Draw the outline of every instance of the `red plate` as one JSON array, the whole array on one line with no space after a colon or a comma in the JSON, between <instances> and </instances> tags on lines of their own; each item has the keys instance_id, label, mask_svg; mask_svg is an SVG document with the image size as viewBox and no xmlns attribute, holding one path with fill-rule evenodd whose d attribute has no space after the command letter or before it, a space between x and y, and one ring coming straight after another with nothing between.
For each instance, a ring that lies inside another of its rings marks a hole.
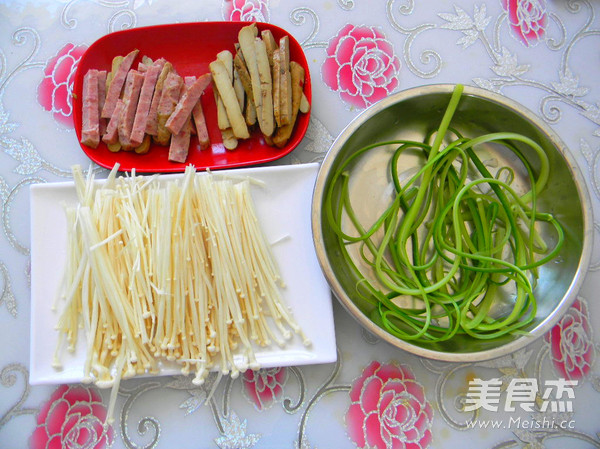
<instances>
[{"instance_id":1,"label":"red plate","mask_svg":"<svg viewBox=\"0 0 600 449\"><path fill-rule=\"evenodd\" d=\"M77 139L81 140L82 83L85 73L91 68L110 71L112 60L115 56L124 55L135 49L139 50L138 58L134 63L134 68L144 55L154 59L163 57L172 64L181 76L198 75L209 73L209 63L215 59L218 52L228 49L234 53L239 30L248 22L200 22L162 25L126 30L109 34L99 39L90 46L80 60L74 82L73 112ZM122 171L129 171L135 168L136 172L183 172L186 165L192 164L199 169L215 169L239 167L263 163L278 159L291 152L303 138L309 123L309 114L299 113L293 134L286 146L281 149L267 145L259 131L254 131L250 139L240 140L237 149L230 151L224 148L216 117L216 107L210 86L202 97L211 144L210 148L200 150L196 138L192 138L189 154L185 165L168 161L168 147L152 144L149 152L144 155L122 151L111 153L102 141L96 150L81 144L84 152L95 162L101 166L111 168L118 162ZM290 34L281 28L267 23L256 23L259 31L270 29L277 42L285 35L289 36L291 58L304 68L306 76L304 90L306 96L311 102L311 84L307 61L300 45Z\"/></svg>"}]
</instances>

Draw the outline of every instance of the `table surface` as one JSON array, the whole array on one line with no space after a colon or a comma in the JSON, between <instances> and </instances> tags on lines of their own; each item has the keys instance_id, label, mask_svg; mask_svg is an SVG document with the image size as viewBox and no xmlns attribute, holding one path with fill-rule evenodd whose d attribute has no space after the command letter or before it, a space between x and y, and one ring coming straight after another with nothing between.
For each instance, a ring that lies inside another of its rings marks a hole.
<instances>
[{"instance_id":1,"label":"table surface","mask_svg":"<svg viewBox=\"0 0 600 449\"><path fill-rule=\"evenodd\" d=\"M302 45L308 59L313 85L313 103L310 127L301 145L277 164L296 164L322 160L334 137L362 110L391 92L430 83L463 83L493 90L522 103L543 118L566 142L586 179L596 212L600 201L600 3L592 0L456 0L452 1L280 0L167 1L157 0L36 1L0 1L0 197L2 217L0 256L0 448L112 447L265 448L463 448L600 448L600 371L598 367L600 306L596 303L600 286L598 237L583 288L567 314L546 337L510 356L484 363L463 364L440 363L414 357L370 336L333 300L338 356L337 363L263 370L232 380L211 378L200 388L184 377L164 377L123 381L117 399L114 426L102 427L110 391L82 385L31 386L28 382L29 361L30 295L29 185L70 179L70 165L89 163L76 141L69 96L76 64L87 46L110 31L163 23L226 20L254 20L273 23L287 29ZM479 378L500 385L497 411L479 408L476 414L462 410L469 380ZM563 379L574 381L576 385L552 403L559 407L554 412L542 394ZM517 396L519 384L539 387L535 408L526 412L527 401ZM509 412L506 399L510 394L518 411Z\"/></svg>"}]
</instances>

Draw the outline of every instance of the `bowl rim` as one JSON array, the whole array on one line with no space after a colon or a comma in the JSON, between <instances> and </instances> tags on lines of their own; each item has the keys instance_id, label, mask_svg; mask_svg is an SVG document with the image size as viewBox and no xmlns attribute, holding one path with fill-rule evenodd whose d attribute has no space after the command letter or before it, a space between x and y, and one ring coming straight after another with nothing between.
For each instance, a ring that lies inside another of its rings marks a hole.
<instances>
[{"instance_id":1,"label":"bowl rim","mask_svg":"<svg viewBox=\"0 0 600 449\"><path fill-rule=\"evenodd\" d=\"M521 104L503 95L478 87L464 85L463 95L481 98L507 108L524 118L546 135L563 157L572 176L582 205L583 230L582 251L575 274L563 297L549 315L527 334L518 337L507 343L492 349L461 353L447 352L424 348L401 339L390 334L370 320L348 297L334 274L330 261L326 254L321 226L320 213L326 180L333 164L344 144L353 133L369 119L392 105L420 96L435 94L451 94L457 84L430 84L410 88L394 93L367 108L354 118L337 136L324 157L316 178L311 207L311 222L314 246L320 266L334 295L346 311L366 329L374 335L398 348L418 356L440 361L469 363L485 361L509 355L536 341L552 328L563 316L574 301L582 285L590 263L593 240L593 221L590 194L584 177L572 153L556 132L535 113Z\"/></svg>"}]
</instances>

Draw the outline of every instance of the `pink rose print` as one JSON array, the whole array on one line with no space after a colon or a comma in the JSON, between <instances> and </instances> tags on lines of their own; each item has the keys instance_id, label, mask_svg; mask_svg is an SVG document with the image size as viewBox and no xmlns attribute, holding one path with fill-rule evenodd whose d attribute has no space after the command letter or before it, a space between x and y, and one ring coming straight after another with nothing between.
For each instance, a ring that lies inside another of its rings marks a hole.
<instances>
[{"instance_id":1,"label":"pink rose print","mask_svg":"<svg viewBox=\"0 0 600 449\"><path fill-rule=\"evenodd\" d=\"M384 98L398 88L400 64L399 58L395 54L392 44L385 37L381 31L374 27L363 26L359 27L349 24L339 31L336 37L330 40L327 50L327 57L322 67L322 76L325 83L332 89L339 92L341 99L348 103L359 108L364 108Z\"/></svg>"},{"instance_id":2,"label":"pink rose print","mask_svg":"<svg viewBox=\"0 0 600 449\"><path fill-rule=\"evenodd\" d=\"M286 368L272 368L268 369L261 369L257 371L247 370L242 374L243 388L244 394L248 399L260 411L267 409L280 399L283 393L283 387L287 378L287 372Z\"/></svg>"},{"instance_id":3,"label":"pink rose print","mask_svg":"<svg viewBox=\"0 0 600 449\"><path fill-rule=\"evenodd\" d=\"M504 10L508 13L508 17L511 28L515 36L527 47L536 45L545 35L545 31L548 21L546 10L545 0L501 0Z\"/></svg>"},{"instance_id":4,"label":"pink rose print","mask_svg":"<svg viewBox=\"0 0 600 449\"><path fill-rule=\"evenodd\" d=\"M45 110L52 112L56 120L68 126L73 126L72 109L72 93L74 78L78 63L86 49L86 46L76 46L71 43L67 43L55 56L47 61L44 71L44 78L38 87L38 101Z\"/></svg>"},{"instance_id":5,"label":"pink rose print","mask_svg":"<svg viewBox=\"0 0 600 449\"><path fill-rule=\"evenodd\" d=\"M423 449L429 446L432 440L431 430L433 414L432 408L425 396L423 387L416 380L410 369L405 365L388 364L382 365L377 362L372 362L352 385L350 392L351 404L346 415L346 423L349 435L359 448L396 449Z\"/></svg>"},{"instance_id":6,"label":"pink rose print","mask_svg":"<svg viewBox=\"0 0 600 449\"><path fill-rule=\"evenodd\" d=\"M267 0L223 0L223 16L225 20L234 21L247 21L252 22L256 21L261 22L268 22L269 18L269 10Z\"/></svg>"},{"instance_id":7,"label":"pink rose print","mask_svg":"<svg viewBox=\"0 0 600 449\"><path fill-rule=\"evenodd\" d=\"M98 449L109 447L114 441L113 430L111 426L104 427L107 411L98 392L94 389L78 385L69 386L63 385L56 389L49 399L42 407L37 418L37 426L30 439L30 448L35 449L61 449L81 448Z\"/></svg>"},{"instance_id":8,"label":"pink rose print","mask_svg":"<svg viewBox=\"0 0 600 449\"><path fill-rule=\"evenodd\" d=\"M545 341L550 345L550 356L556 370L562 377L568 380L576 380L584 378L590 372L595 356L594 342L592 336L592 331L589 321L590 317L587 304L583 299L577 298L564 316L545 336Z\"/></svg>"}]
</instances>

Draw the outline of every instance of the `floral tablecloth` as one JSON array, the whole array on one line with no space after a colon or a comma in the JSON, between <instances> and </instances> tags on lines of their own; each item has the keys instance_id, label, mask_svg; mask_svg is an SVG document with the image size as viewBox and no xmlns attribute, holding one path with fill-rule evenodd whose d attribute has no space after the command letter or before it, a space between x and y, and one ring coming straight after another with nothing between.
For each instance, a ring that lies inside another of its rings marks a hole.
<instances>
[{"instance_id":1,"label":"floral tablecloth","mask_svg":"<svg viewBox=\"0 0 600 449\"><path fill-rule=\"evenodd\" d=\"M0 448L139 448L345 448L581 448L600 447L600 396L599 341L600 307L597 303L600 286L598 237L584 287L565 317L542 339L509 357L478 364L440 363L414 357L368 335L334 300L338 361L332 364L249 371L235 380L211 376L201 388L185 377L165 377L124 381L119 389L114 425L104 426L109 391L81 385L32 386L28 383L30 300L29 185L69 179L71 165L89 163L79 146L73 128L71 94L74 73L84 49L102 35L117 30L161 23L224 20L256 20L274 23L290 31L302 45L308 58L313 85L313 108L308 134L298 149L276 163L295 164L321 160L335 137L357 113L390 93L418 85L434 83L461 83L475 85L506 95L533 110L555 129L572 151L587 179L597 216L600 197L600 4L593 0L374 0L265 0L181 1L151 0L0 1L0 199L2 215L0 241ZM493 395L469 412L466 394L476 378L480 389Z\"/></svg>"}]
</instances>

